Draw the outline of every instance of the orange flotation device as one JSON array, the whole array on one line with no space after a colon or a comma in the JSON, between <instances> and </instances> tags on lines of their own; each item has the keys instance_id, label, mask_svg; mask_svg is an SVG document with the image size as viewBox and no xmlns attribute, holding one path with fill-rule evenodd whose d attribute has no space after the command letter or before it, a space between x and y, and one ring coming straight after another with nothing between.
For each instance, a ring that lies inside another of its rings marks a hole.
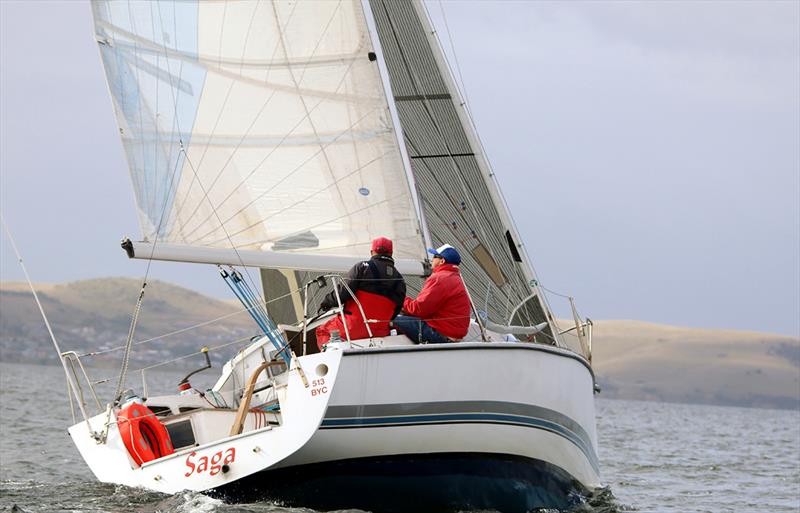
<instances>
[{"instance_id":1,"label":"orange flotation device","mask_svg":"<svg viewBox=\"0 0 800 513\"><path fill-rule=\"evenodd\" d=\"M137 465L157 459L174 453L170 437L168 431L151 410L142 404L134 402L120 410L116 417L120 434L124 444L130 455Z\"/></svg>"}]
</instances>

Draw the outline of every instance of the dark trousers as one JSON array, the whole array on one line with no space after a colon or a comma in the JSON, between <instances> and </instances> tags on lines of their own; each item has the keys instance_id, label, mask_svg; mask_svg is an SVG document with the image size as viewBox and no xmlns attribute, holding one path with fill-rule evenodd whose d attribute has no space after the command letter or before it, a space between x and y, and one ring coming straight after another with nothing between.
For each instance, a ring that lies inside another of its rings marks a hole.
<instances>
[{"instance_id":1,"label":"dark trousers","mask_svg":"<svg viewBox=\"0 0 800 513\"><path fill-rule=\"evenodd\" d=\"M452 341L441 334L430 326L424 321L414 316L398 315L393 321L393 325L400 331L410 338L414 343L448 343Z\"/></svg>"}]
</instances>

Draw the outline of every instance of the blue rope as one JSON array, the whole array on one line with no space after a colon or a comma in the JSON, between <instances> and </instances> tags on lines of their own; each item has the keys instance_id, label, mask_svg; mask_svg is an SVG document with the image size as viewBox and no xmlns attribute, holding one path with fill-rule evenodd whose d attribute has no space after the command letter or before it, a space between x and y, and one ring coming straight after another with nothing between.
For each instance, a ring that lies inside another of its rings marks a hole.
<instances>
[{"instance_id":1,"label":"blue rope","mask_svg":"<svg viewBox=\"0 0 800 513\"><path fill-rule=\"evenodd\" d=\"M249 287L235 270L228 272L221 270L221 274L224 280L234 294L245 307L253 319L278 352L278 353L289 366L291 359L291 355L288 350L288 342L285 341L275 325L269 317L265 309Z\"/></svg>"},{"instance_id":2,"label":"blue rope","mask_svg":"<svg viewBox=\"0 0 800 513\"><path fill-rule=\"evenodd\" d=\"M234 270L233 273L235 281L253 306L258 308L253 310L258 312L262 321L269 329L265 331L269 337L271 332L278 340L273 340L271 336L270 339L276 347L281 355L288 364L291 358L290 350L288 350L288 344L280 334L278 328L271 319L260 299L255 293L247 282L241 278L241 274Z\"/></svg>"}]
</instances>

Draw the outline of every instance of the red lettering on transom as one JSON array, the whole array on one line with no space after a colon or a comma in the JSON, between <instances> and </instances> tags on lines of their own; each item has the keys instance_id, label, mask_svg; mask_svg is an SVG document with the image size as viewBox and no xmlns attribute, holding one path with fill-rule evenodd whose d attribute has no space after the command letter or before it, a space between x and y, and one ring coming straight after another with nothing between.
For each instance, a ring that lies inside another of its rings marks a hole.
<instances>
[{"instance_id":1,"label":"red lettering on transom","mask_svg":"<svg viewBox=\"0 0 800 513\"><path fill-rule=\"evenodd\" d=\"M236 453L235 448L231 447L225 450L222 450L213 454L210 459L206 456L201 456L196 460L197 453L193 451L187 457L185 463L187 470L184 477L189 477L193 474L200 474L208 471L211 476L219 474L223 465L229 465L235 461Z\"/></svg>"}]
</instances>

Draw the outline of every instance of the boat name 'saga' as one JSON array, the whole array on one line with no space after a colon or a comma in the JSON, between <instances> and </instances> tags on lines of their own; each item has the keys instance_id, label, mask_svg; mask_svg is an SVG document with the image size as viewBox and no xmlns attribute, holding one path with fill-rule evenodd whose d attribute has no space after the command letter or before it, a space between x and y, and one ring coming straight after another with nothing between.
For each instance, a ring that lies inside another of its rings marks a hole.
<instances>
[{"instance_id":1,"label":"boat name 'saga'","mask_svg":"<svg viewBox=\"0 0 800 513\"><path fill-rule=\"evenodd\" d=\"M197 462L193 461L197 453L193 451L187 457L185 464L189 470L185 474L186 478L196 472L199 474L209 470L212 477L221 471L223 465L227 465L235 461L236 452L235 448L231 447L224 451L224 459L223 456L223 451L216 452L210 459L206 456L201 456Z\"/></svg>"}]
</instances>

